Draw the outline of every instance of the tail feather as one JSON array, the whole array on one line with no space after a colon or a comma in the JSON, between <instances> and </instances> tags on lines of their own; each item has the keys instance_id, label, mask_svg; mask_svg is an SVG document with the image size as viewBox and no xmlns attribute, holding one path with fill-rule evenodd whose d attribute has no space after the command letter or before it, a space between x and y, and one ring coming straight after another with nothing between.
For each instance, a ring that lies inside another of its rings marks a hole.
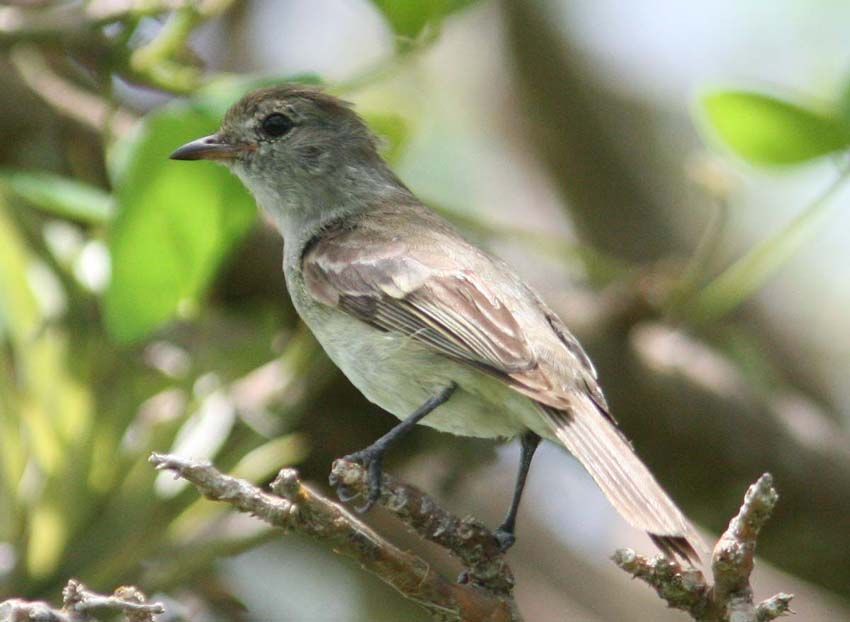
<instances>
[{"instance_id":1,"label":"tail feather","mask_svg":"<svg viewBox=\"0 0 850 622\"><path fill-rule=\"evenodd\" d=\"M699 562L700 558L697 552L687 538L679 536L660 536L653 534L648 535L657 548L669 559L675 559L677 556L693 565Z\"/></svg>"},{"instance_id":2,"label":"tail feather","mask_svg":"<svg viewBox=\"0 0 850 622\"><path fill-rule=\"evenodd\" d=\"M554 435L583 465L618 512L632 525L647 532L657 547L672 560L678 557L692 564L700 560L696 549L705 550L704 545L687 520L636 455L629 443L610 420L603 416L589 396L576 392L570 412L562 411L542 406Z\"/></svg>"}]
</instances>

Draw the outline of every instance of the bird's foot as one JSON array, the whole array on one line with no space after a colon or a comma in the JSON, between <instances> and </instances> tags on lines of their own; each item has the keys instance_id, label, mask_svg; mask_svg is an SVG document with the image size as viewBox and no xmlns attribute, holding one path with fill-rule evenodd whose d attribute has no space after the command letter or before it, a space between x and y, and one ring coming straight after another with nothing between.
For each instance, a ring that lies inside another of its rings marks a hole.
<instances>
[{"instance_id":1,"label":"bird's foot","mask_svg":"<svg viewBox=\"0 0 850 622\"><path fill-rule=\"evenodd\" d=\"M365 503L354 508L357 512L362 513L369 511L380 498L382 485L382 474L383 450L379 447L371 446L343 457L342 460L359 464L368 470L368 492ZM352 491L350 487L338 481L331 475L330 483L336 490L337 496L343 503L347 503L360 494Z\"/></svg>"},{"instance_id":2,"label":"bird's foot","mask_svg":"<svg viewBox=\"0 0 850 622\"><path fill-rule=\"evenodd\" d=\"M494 533L494 535L499 544L500 551L503 553L507 552L514 544L516 540L513 530L500 526Z\"/></svg>"},{"instance_id":3,"label":"bird's foot","mask_svg":"<svg viewBox=\"0 0 850 622\"><path fill-rule=\"evenodd\" d=\"M504 554L512 547L516 540L513 530L503 525L497 528L493 534L498 543L500 553ZM458 577L457 583L467 585L472 580L472 576L469 570L463 570Z\"/></svg>"}]
</instances>

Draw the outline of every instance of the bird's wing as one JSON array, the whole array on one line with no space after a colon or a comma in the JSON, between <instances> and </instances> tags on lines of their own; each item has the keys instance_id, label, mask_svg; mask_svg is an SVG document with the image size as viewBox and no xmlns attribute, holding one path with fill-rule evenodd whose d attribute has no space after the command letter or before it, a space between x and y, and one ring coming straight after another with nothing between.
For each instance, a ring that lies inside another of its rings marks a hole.
<instances>
[{"instance_id":1,"label":"bird's wing","mask_svg":"<svg viewBox=\"0 0 850 622\"><path fill-rule=\"evenodd\" d=\"M609 413L592 364L572 334L548 308L506 268L459 238L449 235L424 241L418 238L387 237L367 226L324 233L303 255L302 268L307 290L316 300L346 312L381 330L400 332L443 355L496 376L536 402L553 433L585 467L615 507L630 523L649 532L658 546L670 556L676 554L687 559L699 559L693 547L702 547L698 536L634 452ZM433 236L433 232L423 228L421 236Z\"/></svg>"},{"instance_id":2,"label":"bird's wing","mask_svg":"<svg viewBox=\"0 0 850 622\"><path fill-rule=\"evenodd\" d=\"M440 246L430 249L420 244L411 245L397 239L375 239L371 232L352 229L336 234L326 234L309 247L302 260L302 269L307 289L314 299L344 311L381 330L398 332L445 356L499 377L520 392L543 404L556 408L568 408L575 386L566 386L553 368L541 363L507 300L510 295L496 290L497 284L489 283L471 266L462 265L467 253L452 253L453 249ZM588 359L576 341L562 325L580 369L586 369L587 379L604 405ZM473 253L473 261L487 257L471 245L463 249ZM461 240L445 238L441 245L467 244Z\"/></svg>"}]
</instances>

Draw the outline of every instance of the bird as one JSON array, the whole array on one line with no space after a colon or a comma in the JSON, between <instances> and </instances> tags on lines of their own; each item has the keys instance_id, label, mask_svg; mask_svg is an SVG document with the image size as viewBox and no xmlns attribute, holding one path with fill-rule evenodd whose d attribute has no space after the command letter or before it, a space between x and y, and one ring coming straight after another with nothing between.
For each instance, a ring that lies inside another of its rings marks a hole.
<instances>
[{"instance_id":1,"label":"bird","mask_svg":"<svg viewBox=\"0 0 850 622\"><path fill-rule=\"evenodd\" d=\"M368 475L368 493L360 511L369 510L380 497L384 454L418 423L455 435L493 439L520 439L521 455L512 499L504 520L494 533L503 552L515 543L518 510L534 453L542 438L563 446L581 463L613 506L628 523L646 532L665 557L694 565L704 547L692 526L641 460L611 414L592 361L564 323L505 262L471 243L452 225L418 199L379 155L379 141L350 104L319 88L297 84L283 84L249 92L228 110L217 132L180 146L170 157L176 160L210 160L224 165L242 181L283 237L283 274L295 309L331 359L367 399L400 419L399 423L369 446L344 458L362 464ZM336 490L342 501L351 501L351 493L341 487Z\"/></svg>"}]
</instances>

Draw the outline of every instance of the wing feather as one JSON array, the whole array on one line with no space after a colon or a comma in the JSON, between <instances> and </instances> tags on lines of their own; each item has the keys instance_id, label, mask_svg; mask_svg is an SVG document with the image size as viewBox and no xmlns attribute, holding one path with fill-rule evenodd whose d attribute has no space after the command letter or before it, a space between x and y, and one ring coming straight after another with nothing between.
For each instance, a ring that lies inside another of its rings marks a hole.
<instances>
[{"instance_id":1,"label":"wing feather","mask_svg":"<svg viewBox=\"0 0 850 622\"><path fill-rule=\"evenodd\" d=\"M302 268L308 290L315 299L348 312L379 329L400 331L455 359L505 375L532 371L537 367L537 361L514 316L499 298L471 272L446 270L429 266L410 254L398 242L354 248L332 237L323 239L308 250L302 261Z\"/></svg>"}]
</instances>

